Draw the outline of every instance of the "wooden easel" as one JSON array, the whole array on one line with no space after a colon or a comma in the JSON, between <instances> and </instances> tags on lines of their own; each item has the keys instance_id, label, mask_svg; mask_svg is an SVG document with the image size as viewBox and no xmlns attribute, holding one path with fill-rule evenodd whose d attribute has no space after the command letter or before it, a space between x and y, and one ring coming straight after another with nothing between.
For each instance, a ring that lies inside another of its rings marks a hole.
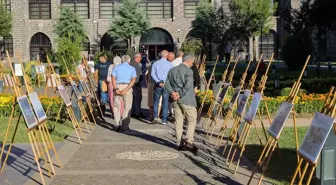
<instances>
[{"instance_id":1,"label":"wooden easel","mask_svg":"<svg viewBox=\"0 0 336 185\"><path fill-rule=\"evenodd\" d=\"M42 79L45 79L44 75L45 75L46 71L44 71L45 73L36 73L37 78L36 79L38 87L40 87L41 83L40 77L41 78L42 76ZM42 62L39 60L37 60L38 66L40 67L44 66Z\"/></svg>"},{"instance_id":2,"label":"wooden easel","mask_svg":"<svg viewBox=\"0 0 336 185\"><path fill-rule=\"evenodd\" d=\"M281 132L280 132L278 137L276 138L271 135L268 138L267 143L266 143L262 152L259 158L255 168L251 176L250 177L248 184L251 184L251 182L258 168L261 168L261 175L259 178L258 185L260 185L266 171L271 158L280 138ZM310 55L309 55L298 79L293 85L289 95L286 100L285 102L292 104L295 102L295 99L300 89L301 83L301 79L308 63L310 58ZM294 111L291 111L291 112L293 116L295 135L296 145L296 150L298 150L298 139L296 123L296 115ZM299 164L300 159L300 155L297 155L298 162Z\"/></svg>"},{"instance_id":3,"label":"wooden easel","mask_svg":"<svg viewBox=\"0 0 336 185\"><path fill-rule=\"evenodd\" d=\"M209 79L207 83L206 83L207 85L205 91L205 96L204 96L200 106L198 110L198 115L201 115L204 105L206 99L209 91L208 91L210 87L210 85L212 81L216 67L218 62L219 56L217 56L216 61Z\"/></svg>"},{"instance_id":4,"label":"wooden easel","mask_svg":"<svg viewBox=\"0 0 336 185\"><path fill-rule=\"evenodd\" d=\"M73 125L73 129L74 128L80 144L82 144L81 139L78 132L79 131L84 141L84 136L78 121L74 113L72 106L72 104L68 105L67 106L65 101L62 97L63 101L60 106L59 111L58 111L55 123L60 119L61 109L62 111L63 104L66 105L66 108L68 115ZM56 80L57 87L55 91L53 91L53 95L52 98L55 98L56 94L56 93L59 89L60 86L62 86L61 81L60 79L55 77L55 82ZM48 55L47 57L47 61L50 69L53 74L56 74L54 69L50 61ZM47 109L47 113L50 107L50 105Z\"/></svg>"},{"instance_id":5,"label":"wooden easel","mask_svg":"<svg viewBox=\"0 0 336 185\"><path fill-rule=\"evenodd\" d=\"M240 153L237 164L235 169L234 174L236 173L243 153L244 152L247 139L248 139L252 124L254 123L255 126L255 122L252 121L245 124L245 122L241 122L243 115L237 115L237 119L236 117L237 122L235 122L233 127L231 131L232 131L233 138L230 149L229 153L227 155L227 159L229 159L233 146L235 149L230 160L229 169L231 165L235 155L237 151L237 149L240 149ZM272 54L266 70L264 75L262 77L257 90L258 93L262 94L266 84L268 75L267 75L273 59L274 54ZM241 135L237 141L239 125L244 124ZM254 83L251 82L249 85L249 89L252 93L253 89ZM246 104L244 108L245 110L246 108ZM266 136L266 130L265 132L264 130L265 134ZM228 161L229 160L225 161L228 162ZM244 109L243 112L245 111ZM224 150L223 153L225 152Z\"/></svg>"},{"instance_id":6,"label":"wooden easel","mask_svg":"<svg viewBox=\"0 0 336 185\"><path fill-rule=\"evenodd\" d=\"M56 78L55 74L56 75L55 71L52 65L48 65L50 66L46 67L46 82L45 91L44 95L47 96L48 94L49 89L48 91L49 88L53 94L54 92L55 94L57 87ZM47 83L50 82L50 84ZM53 80L54 79L56 80Z\"/></svg>"},{"instance_id":7,"label":"wooden easel","mask_svg":"<svg viewBox=\"0 0 336 185\"><path fill-rule=\"evenodd\" d=\"M84 96L88 105L89 109L91 115L95 125L96 125L96 121L94 115L94 111L91 100L91 93L88 86L87 85L86 79L83 79L78 70L77 71L77 66L75 64L76 64L74 58L72 58L75 66L76 73L79 80L80 85L81 85L83 90L82 91L82 96ZM64 62L64 57L63 60Z\"/></svg>"},{"instance_id":8,"label":"wooden easel","mask_svg":"<svg viewBox=\"0 0 336 185\"><path fill-rule=\"evenodd\" d=\"M97 109L98 109L101 116L102 118L104 114L103 114L100 106L101 104L99 98L97 97L96 88L97 90L97 85L94 80L94 78L91 72L90 71L87 61L84 55L82 57L82 61L83 59L84 61L85 68L87 72L87 78L88 84L90 88L88 89L91 91L91 95L93 96L94 101L96 104Z\"/></svg>"},{"instance_id":9,"label":"wooden easel","mask_svg":"<svg viewBox=\"0 0 336 185\"><path fill-rule=\"evenodd\" d=\"M201 83L200 92L202 92L202 86L203 84L205 89L207 87L207 83L205 75L206 59L206 55L204 55L200 64L199 63L198 69L200 76Z\"/></svg>"},{"instance_id":10,"label":"wooden easel","mask_svg":"<svg viewBox=\"0 0 336 185\"><path fill-rule=\"evenodd\" d=\"M229 75L228 82L226 83L230 84L226 92L223 92L221 89L220 92L216 97L214 101L213 106L210 106L208 113L209 114L208 116L209 118L205 124L204 130L207 130L210 125L210 128L213 124L214 121L216 125L217 124L217 120L221 114L222 112L222 108L224 104L225 98L229 88L231 87L231 82L232 82L235 71L235 69L239 60L239 55L234 62L236 62L235 63ZM227 71L226 71L225 71L222 78L224 83L223 84L224 86ZM219 96L221 92L225 93L220 101L221 102L218 102ZM230 64L233 57L231 57L231 59L229 63ZM207 137L209 133L209 131L208 130L207 133ZM227 70L228 70L229 65L227 68ZM225 78L224 76L225 74ZM211 136L210 137L211 139Z\"/></svg>"},{"instance_id":11,"label":"wooden easel","mask_svg":"<svg viewBox=\"0 0 336 185\"><path fill-rule=\"evenodd\" d=\"M290 185L293 185L301 168L303 161L307 162L306 163L304 167L304 169L300 177L299 178L299 185L302 185L303 180L305 179L308 168L309 167L311 167L311 170L309 174L308 173L308 178L306 184L309 185L311 181L312 177L317 165L317 163L316 161L312 161L308 159L302 155L298 152L299 156L299 163L292 178ZM336 91L334 87L331 87L331 88L329 92L324 105L321 111L321 113L331 117L333 117L335 116L336 108ZM336 133L336 125L334 122L334 130ZM320 152L318 156L317 158L319 158L320 154Z\"/></svg>"},{"instance_id":12,"label":"wooden easel","mask_svg":"<svg viewBox=\"0 0 336 185\"><path fill-rule=\"evenodd\" d=\"M219 89L215 96L216 97L212 97L210 106L206 115L207 121L208 123L208 120L212 118L212 114L214 109L215 109L215 104L216 106L218 102L218 98L222 91L222 88L225 82L226 82L226 78L228 71L228 70L233 59L233 56L232 56L224 72L223 73L221 81L220 81L218 86ZM231 72L234 71L236 65L235 65L232 70ZM202 128L204 125L203 123ZM230 82L231 84L231 81Z\"/></svg>"},{"instance_id":13,"label":"wooden easel","mask_svg":"<svg viewBox=\"0 0 336 185\"><path fill-rule=\"evenodd\" d=\"M15 85L13 87L15 95L15 103L12 107L11 114L8 124L3 143L1 151L0 158L1 159L6 145L6 141L8 137L11 126L12 121L14 117L15 112L15 108L18 104L18 99L24 97L27 99L29 107L34 114L33 118L36 124L32 128L28 128L28 123L26 123L27 128L27 132L32 149L34 155L34 159L37 165L41 178L43 184L45 184L42 171L40 166L39 159L42 156L45 162L50 162L50 168L48 168L47 168L49 176L52 176L50 170L51 167L54 176L55 172L48 149L49 148L53 148L60 167L62 166L60 162L49 133L45 125L46 121L39 122L37 118L37 114L32 108L32 103L28 100L28 96L23 95L17 84L20 84L17 82L17 78L14 78ZM3 171L12 147L20 121L21 117L24 113L20 112L19 118L18 118L12 138L4 161L1 169L1 173ZM15 74L10 57L8 51L6 51L7 56L13 76ZM27 84L27 92L32 90L28 83ZM40 137L43 140L43 146L40 141ZM47 155L48 161L46 159L45 152ZM22 66L22 62L20 59L21 64ZM28 79L26 75L27 81L28 82Z\"/></svg>"},{"instance_id":14,"label":"wooden easel","mask_svg":"<svg viewBox=\"0 0 336 185\"><path fill-rule=\"evenodd\" d=\"M230 101L231 102L233 102L233 104L231 108L228 106L225 110L225 114L223 122L220 129L219 133L215 142L215 145L219 148L222 141L224 137L227 127L227 125L232 116L233 110L236 106L236 104L239 94L241 90L244 86L248 70L250 68L252 60L250 60L240 80L239 86L235 87L237 88L235 89L240 91L236 97L233 96ZM211 130L214 131L215 127L215 125L213 125ZM258 68L259 64L261 59L260 59L256 67L256 69ZM224 108L223 106L222 109Z\"/></svg>"},{"instance_id":15,"label":"wooden easel","mask_svg":"<svg viewBox=\"0 0 336 185\"><path fill-rule=\"evenodd\" d=\"M90 133L90 130L91 129L92 129L89 118L84 105L82 99L81 94L77 94L76 92L79 92L78 87L77 89L77 85L73 80L71 74L63 57L62 58L62 59L64 63L67 73L70 84L74 84L72 83L76 84L76 87L75 87L72 85L70 86L72 87L74 94L75 92L75 97L77 98L77 102L80 109L81 117L81 122L84 122L86 126L88 133ZM88 128L90 127L90 129Z\"/></svg>"}]
</instances>

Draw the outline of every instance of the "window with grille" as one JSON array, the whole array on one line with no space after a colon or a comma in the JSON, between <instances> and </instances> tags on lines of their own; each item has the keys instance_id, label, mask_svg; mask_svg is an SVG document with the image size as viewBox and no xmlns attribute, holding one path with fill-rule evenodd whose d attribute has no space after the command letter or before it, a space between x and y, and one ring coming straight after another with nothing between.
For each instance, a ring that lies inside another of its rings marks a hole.
<instances>
[{"instance_id":1,"label":"window with grille","mask_svg":"<svg viewBox=\"0 0 336 185\"><path fill-rule=\"evenodd\" d=\"M274 54L274 58L276 58L277 53L276 49L277 39L276 32L272 30L267 34L266 35L262 35L262 39L260 36L259 41L259 53L264 55L263 56L264 60L269 60L273 52Z\"/></svg>"},{"instance_id":2,"label":"window with grille","mask_svg":"<svg viewBox=\"0 0 336 185\"><path fill-rule=\"evenodd\" d=\"M196 9L200 2L199 0L184 0L184 17L188 18L192 18L196 17Z\"/></svg>"},{"instance_id":3,"label":"window with grille","mask_svg":"<svg viewBox=\"0 0 336 185\"><path fill-rule=\"evenodd\" d=\"M146 16L150 18L158 19L163 18L171 18L172 16L172 0L158 0L154 1L146 0L140 3L140 9L146 12Z\"/></svg>"},{"instance_id":4,"label":"window with grille","mask_svg":"<svg viewBox=\"0 0 336 185\"><path fill-rule=\"evenodd\" d=\"M90 18L89 9L89 0L62 0L61 6L70 8L70 10L74 11L80 17L84 19L88 19Z\"/></svg>"},{"instance_id":5,"label":"window with grille","mask_svg":"<svg viewBox=\"0 0 336 185\"><path fill-rule=\"evenodd\" d=\"M47 53L51 51L51 44L50 40L45 34L41 33L36 33L32 38L30 44L30 56L31 60L36 60L39 58L41 59L39 60L45 61L45 56L46 58Z\"/></svg>"},{"instance_id":6,"label":"window with grille","mask_svg":"<svg viewBox=\"0 0 336 185\"><path fill-rule=\"evenodd\" d=\"M32 19L51 19L51 5L50 0L29 0L29 18Z\"/></svg>"},{"instance_id":7,"label":"window with grille","mask_svg":"<svg viewBox=\"0 0 336 185\"><path fill-rule=\"evenodd\" d=\"M12 35L7 35L9 36L4 37L2 41L1 43L0 41L0 46L2 57L5 58L6 56L6 50L7 50L10 56L13 57L13 39Z\"/></svg>"},{"instance_id":8,"label":"window with grille","mask_svg":"<svg viewBox=\"0 0 336 185\"><path fill-rule=\"evenodd\" d=\"M117 12L116 11L117 0L100 0L99 3L99 18L102 19L109 19L115 17Z\"/></svg>"},{"instance_id":9,"label":"window with grille","mask_svg":"<svg viewBox=\"0 0 336 185\"><path fill-rule=\"evenodd\" d=\"M0 0L0 2L4 5L7 10L11 11L11 0Z\"/></svg>"}]
</instances>

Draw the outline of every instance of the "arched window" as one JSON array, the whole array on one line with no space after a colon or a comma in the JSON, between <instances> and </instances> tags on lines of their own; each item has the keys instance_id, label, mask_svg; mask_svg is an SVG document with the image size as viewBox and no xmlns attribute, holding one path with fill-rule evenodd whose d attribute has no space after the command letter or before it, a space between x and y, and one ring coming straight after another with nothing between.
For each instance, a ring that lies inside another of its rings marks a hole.
<instances>
[{"instance_id":1,"label":"arched window","mask_svg":"<svg viewBox=\"0 0 336 185\"><path fill-rule=\"evenodd\" d=\"M32 19L51 19L51 4L50 0L29 0L29 18Z\"/></svg>"},{"instance_id":2,"label":"arched window","mask_svg":"<svg viewBox=\"0 0 336 185\"><path fill-rule=\"evenodd\" d=\"M89 0L62 0L61 2L61 6L64 7L68 7L82 18L84 19L88 19L90 18L89 7Z\"/></svg>"},{"instance_id":3,"label":"arched window","mask_svg":"<svg viewBox=\"0 0 336 185\"><path fill-rule=\"evenodd\" d=\"M121 39L117 39L113 38L107 33L105 33L102 38L101 40L100 47L101 51L105 50L106 51L110 51L115 55L121 56L122 55L126 54L127 48L128 47L127 42Z\"/></svg>"},{"instance_id":4,"label":"arched window","mask_svg":"<svg viewBox=\"0 0 336 185\"><path fill-rule=\"evenodd\" d=\"M140 42L140 46L141 48L145 48L145 50L148 50L148 57L150 60L154 60L158 59L158 54L163 50L174 51L174 44L173 39L170 33L167 31L163 29L159 28L152 28L146 33L141 36Z\"/></svg>"},{"instance_id":5,"label":"arched window","mask_svg":"<svg viewBox=\"0 0 336 185\"><path fill-rule=\"evenodd\" d=\"M13 57L13 39L12 35L7 35L9 36L4 37L2 42L0 42L1 56L0 57L5 58L6 58L6 50L8 51L10 56Z\"/></svg>"},{"instance_id":6,"label":"arched window","mask_svg":"<svg viewBox=\"0 0 336 185\"><path fill-rule=\"evenodd\" d=\"M51 44L50 40L45 34L41 33L37 33L31 38L30 47L30 56L31 60L38 60L36 59L40 58L40 60L45 61L46 54L51 51Z\"/></svg>"},{"instance_id":7,"label":"arched window","mask_svg":"<svg viewBox=\"0 0 336 185\"><path fill-rule=\"evenodd\" d=\"M276 32L272 30L267 34L264 34L259 37L259 54L263 54L264 61L265 60L269 60L272 54L273 52L274 54L274 59L276 59L276 55L277 53L276 49L277 43L277 39Z\"/></svg>"}]
</instances>

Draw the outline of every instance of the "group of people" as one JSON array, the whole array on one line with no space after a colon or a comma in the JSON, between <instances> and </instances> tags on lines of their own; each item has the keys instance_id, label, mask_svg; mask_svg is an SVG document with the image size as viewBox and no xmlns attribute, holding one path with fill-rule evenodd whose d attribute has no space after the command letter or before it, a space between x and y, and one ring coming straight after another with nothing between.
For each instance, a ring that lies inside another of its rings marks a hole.
<instances>
[{"instance_id":1,"label":"group of people","mask_svg":"<svg viewBox=\"0 0 336 185\"><path fill-rule=\"evenodd\" d=\"M160 54L160 59L149 66L145 73L141 64L143 58L141 53L135 53L132 59L128 54L121 57L117 56L113 58L113 63L109 61L105 55L99 56L99 62L95 66L95 76L98 86L98 94L100 98L102 111L105 115L105 106L109 104L112 115L113 115L117 132L130 130L131 115L136 118L145 118L141 111L142 93L142 86L145 80L148 91L149 120L154 124L168 124L168 117L174 118L178 149L189 149L196 152L197 148L193 144L197 119L196 102L196 96L195 94L200 83L200 78L197 67L194 63L195 57L193 54L180 51L175 59L175 53L164 50ZM186 140L182 139L184 122L188 125ZM81 68L81 63L77 68Z\"/></svg>"}]
</instances>

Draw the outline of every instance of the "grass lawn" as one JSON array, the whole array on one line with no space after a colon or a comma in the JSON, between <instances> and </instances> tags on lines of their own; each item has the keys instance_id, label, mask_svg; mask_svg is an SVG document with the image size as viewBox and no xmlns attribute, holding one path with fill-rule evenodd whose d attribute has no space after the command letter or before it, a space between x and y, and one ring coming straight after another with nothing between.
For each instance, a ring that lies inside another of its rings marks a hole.
<instances>
[{"instance_id":1,"label":"grass lawn","mask_svg":"<svg viewBox=\"0 0 336 185\"><path fill-rule=\"evenodd\" d=\"M63 123L56 123L55 128L52 132L50 129L49 129L53 142L59 142L63 141L66 137L74 131L71 121L67 121ZM29 141L28 135L26 133L26 126L24 122L23 118L21 118L15 138L14 142L17 143L28 143ZM4 137L7 127L9 118L0 118L0 142L3 142ZM12 137L17 119L12 120L11 128L9 138L7 139L7 143L9 142ZM50 128L49 125L55 126L54 125L54 121L48 121L47 124L48 124L48 128Z\"/></svg>"},{"instance_id":2,"label":"grass lawn","mask_svg":"<svg viewBox=\"0 0 336 185\"><path fill-rule=\"evenodd\" d=\"M284 128L279 141L280 151L276 149L274 152L266 173L266 177L270 180L272 184L282 185L289 184L296 168L297 164L297 160L294 128ZM246 150L244 154L252 163L254 165L256 164L261 153L263 149L263 146L260 146L260 143L256 133L256 129L252 128L250 136L247 142ZM309 127L298 127L299 147ZM262 129L258 129L258 133L262 138L263 145L265 145L266 141L265 137L262 131ZM312 183L314 180L312 178Z\"/></svg>"}]
</instances>

